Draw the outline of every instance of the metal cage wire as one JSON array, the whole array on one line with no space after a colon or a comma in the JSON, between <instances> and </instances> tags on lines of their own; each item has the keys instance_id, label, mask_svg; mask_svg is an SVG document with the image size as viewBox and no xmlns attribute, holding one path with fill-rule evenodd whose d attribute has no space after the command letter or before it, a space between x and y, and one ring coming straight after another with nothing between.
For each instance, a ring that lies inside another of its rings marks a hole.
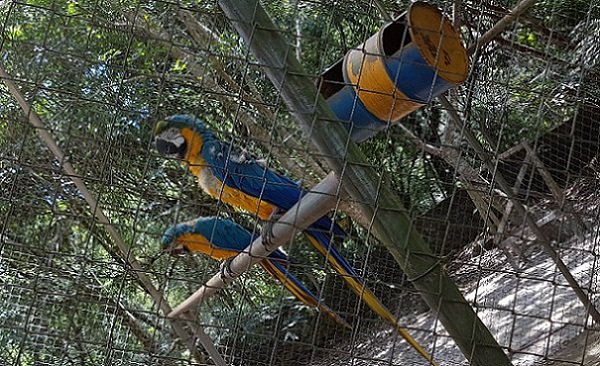
<instances>
[{"instance_id":1,"label":"metal cage wire","mask_svg":"<svg viewBox=\"0 0 600 366\"><path fill-rule=\"evenodd\" d=\"M202 345L211 344L228 365L370 365L429 364L354 294L324 257L312 250L303 235L295 235L284 247L290 259L285 266L353 327L350 331L298 301L260 268L253 268L202 305L191 318L171 319L165 315L219 271L218 262L201 255L174 257L160 254L160 237L169 226L205 215L232 219L258 236L265 224L252 213L241 212L204 194L179 161L159 156L153 143L156 122L174 113L189 113L202 118L221 140L249 152L310 190L331 170L327 159L337 158L314 148L312 130L301 132L283 92L266 77L265 70L278 73L282 65L266 64L237 33L234 20L215 2L140 1L136 3L32 0L1 3L2 21L2 80L0 194L0 362L7 365L130 364L157 365L218 363ZM594 365L599 332L581 297L598 307L597 184L599 136L597 35L600 31L600 7L593 1L513 2L431 1L453 21L471 55L471 71L466 82L358 146L368 160L360 164L379 173L374 188L390 187L402 202L412 230L419 233L434 253L436 262L452 279L514 365ZM336 198L331 215L347 233L347 239L334 243L365 283L440 365L469 364L438 315L443 303L430 310L401 266L378 237L373 218L360 215L360 204L382 207L387 203L361 202L343 195ZM312 80L409 6L408 2L281 1L261 2L277 27L269 30L288 41L286 52L298 58L305 74ZM559 258L580 287L579 298L556 264ZM298 75L285 69L283 85ZM342 158L345 168L357 162ZM485 39L496 26L501 32ZM557 256L548 255L548 243Z\"/></svg>"}]
</instances>

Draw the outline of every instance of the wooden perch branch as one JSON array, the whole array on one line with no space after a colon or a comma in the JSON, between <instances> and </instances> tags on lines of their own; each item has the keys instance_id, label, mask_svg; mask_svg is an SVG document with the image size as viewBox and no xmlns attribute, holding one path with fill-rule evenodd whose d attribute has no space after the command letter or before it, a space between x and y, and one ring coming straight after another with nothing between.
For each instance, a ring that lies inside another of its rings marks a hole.
<instances>
[{"instance_id":1,"label":"wooden perch branch","mask_svg":"<svg viewBox=\"0 0 600 366\"><path fill-rule=\"evenodd\" d=\"M373 0L373 4L378 10L386 22L391 21L393 20L392 16L389 14L380 0Z\"/></svg>"},{"instance_id":2,"label":"wooden perch branch","mask_svg":"<svg viewBox=\"0 0 600 366\"><path fill-rule=\"evenodd\" d=\"M425 152L435 156L442 156L442 149L426 143L416 135L402 123L399 123L398 126L401 130L403 130L408 139L413 143L419 148Z\"/></svg>"},{"instance_id":3,"label":"wooden perch branch","mask_svg":"<svg viewBox=\"0 0 600 366\"><path fill-rule=\"evenodd\" d=\"M500 221L495 214L490 210L492 199L488 200L482 192L475 187L475 184L481 185L481 178L476 170L468 164L458 151L453 146L446 146L436 147L426 143L417 136L409 129L401 123L397 125L403 131L410 141L425 152L440 157L446 161L449 165L453 167L458 174L458 178L465 184L467 192L474 204L481 217L487 224L493 233L498 226Z\"/></svg>"}]
</instances>

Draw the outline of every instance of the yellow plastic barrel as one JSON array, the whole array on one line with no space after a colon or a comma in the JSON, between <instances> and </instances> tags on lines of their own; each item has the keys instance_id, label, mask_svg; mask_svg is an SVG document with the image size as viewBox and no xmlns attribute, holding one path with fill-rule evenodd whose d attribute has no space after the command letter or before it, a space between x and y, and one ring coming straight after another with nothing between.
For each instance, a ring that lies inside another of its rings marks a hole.
<instances>
[{"instance_id":1,"label":"yellow plastic barrel","mask_svg":"<svg viewBox=\"0 0 600 366\"><path fill-rule=\"evenodd\" d=\"M461 83L466 79L468 71L468 57L459 35L450 22L437 8L424 2L414 2L407 11L385 26L359 46L350 50L345 56L342 62L337 63L322 75L323 83L322 93L337 116L347 127L353 140L359 142L396 123L403 117L421 107L449 89Z\"/></svg>"}]
</instances>

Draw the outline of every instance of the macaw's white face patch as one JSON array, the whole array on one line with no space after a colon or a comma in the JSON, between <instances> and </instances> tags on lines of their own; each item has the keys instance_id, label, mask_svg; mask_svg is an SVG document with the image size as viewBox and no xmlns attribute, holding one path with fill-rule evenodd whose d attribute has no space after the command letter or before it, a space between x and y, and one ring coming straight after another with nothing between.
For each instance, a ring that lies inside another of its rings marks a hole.
<instances>
[{"instance_id":1,"label":"macaw's white face patch","mask_svg":"<svg viewBox=\"0 0 600 366\"><path fill-rule=\"evenodd\" d=\"M185 140L179 129L172 127L162 132L158 137L173 144L177 147L180 147L185 141Z\"/></svg>"},{"instance_id":2,"label":"macaw's white face patch","mask_svg":"<svg viewBox=\"0 0 600 366\"><path fill-rule=\"evenodd\" d=\"M172 157L177 157L182 158L185 154L186 142L184 137L181 133L179 129L175 128L170 128L160 133L157 137L155 141L157 149L159 153L165 156Z\"/></svg>"}]
</instances>

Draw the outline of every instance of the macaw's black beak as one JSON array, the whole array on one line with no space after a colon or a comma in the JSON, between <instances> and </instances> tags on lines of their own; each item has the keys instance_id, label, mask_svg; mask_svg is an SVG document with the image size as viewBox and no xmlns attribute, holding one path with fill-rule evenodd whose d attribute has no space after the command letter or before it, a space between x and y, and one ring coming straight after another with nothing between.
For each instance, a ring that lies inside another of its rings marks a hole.
<instances>
[{"instance_id":1,"label":"macaw's black beak","mask_svg":"<svg viewBox=\"0 0 600 366\"><path fill-rule=\"evenodd\" d=\"M166 156L176 156L182 159L184 158L186 149L186 143L184 140L179 146L169 141L164 140L158 137L155 142L157 150L161 155Z\"/></svg>"},{"instance_id":2,"label":"macaw's black beak","mask_svg":"<svg viewBox=\"0 0 600 366\"><path fill-rule=\"evenodd\" d=\"M170 255L173 256L183 256L188 254L190 250L183 246L176 246L178 247L168 248L164 250Z\"/></svg>"}]
</instances>

